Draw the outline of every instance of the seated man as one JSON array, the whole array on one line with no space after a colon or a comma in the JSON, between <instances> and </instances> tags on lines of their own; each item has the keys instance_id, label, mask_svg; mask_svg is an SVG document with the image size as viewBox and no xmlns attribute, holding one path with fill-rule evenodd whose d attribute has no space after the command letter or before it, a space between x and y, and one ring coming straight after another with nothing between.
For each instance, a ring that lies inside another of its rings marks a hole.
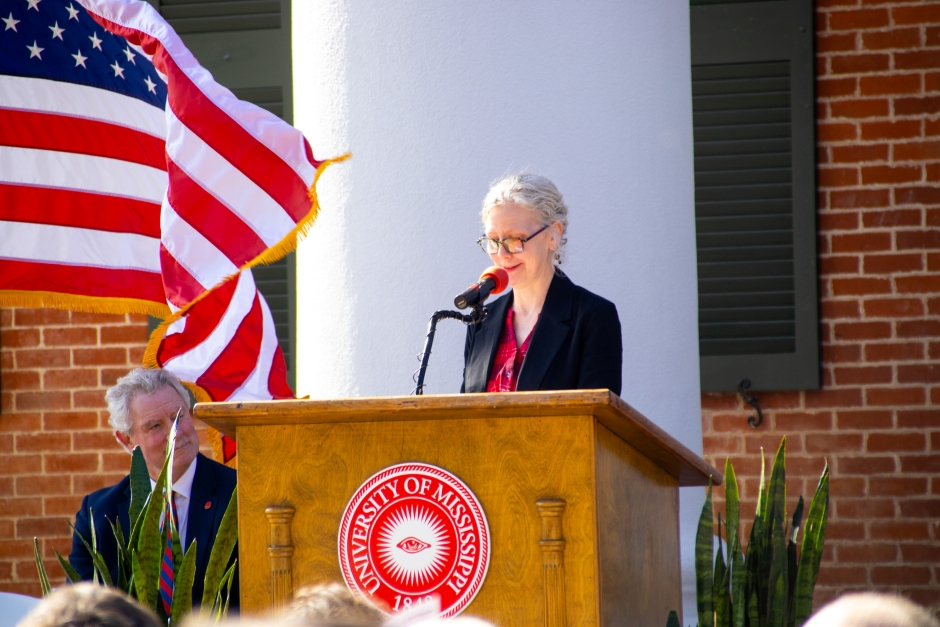
<instances>
[{"instance_id":1,"label":"seated man","mask_svg":"<svg viewBox=\"0 0 940 627\"><path fill-rule=\"evenodd\" d=\"M119 380L105 395L115 437L130 454L138 445L142 452L153 484L160 473L165 459L166 443L177 411L182 410L179 420L172 473L180 539L184 551L196 539L196 569L193 590L194 606L201 602L209 556L224 513L236 484L236 471L199 454L199 442L190 412L189 394L174 375L166 370L137 368ZM125 539L130 536L129 508L130 496L130 475L114 486L97 491L85 497L76 516L75 530L90 543L91 537L90 508L93 514L98 547L114 581L117 577L117 545L108 521L120 521ZM76 535L68 561L85 580L93 578L92 558L81 541ZM238 608L238 578L237 571L232 590L231 608Z\"/></svg>"}]
</instances>

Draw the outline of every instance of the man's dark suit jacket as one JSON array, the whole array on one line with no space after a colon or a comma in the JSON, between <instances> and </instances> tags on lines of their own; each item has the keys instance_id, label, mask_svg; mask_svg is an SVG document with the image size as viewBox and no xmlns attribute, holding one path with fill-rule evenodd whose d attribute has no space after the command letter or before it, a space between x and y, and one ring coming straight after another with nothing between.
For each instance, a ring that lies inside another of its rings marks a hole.
<instances>
[{"instance_id":1,"label":"man's dark suit jacket","mask_svg":"<svg viewBox=\"0 0 940 627\"><path fill-rule=\"evenodd\" d=\"M620 395L622 381L622 342L620 321L614 304L574 284L562 273L556 269L518 377L517 391L588 389L606 388ZM500 337L512 299L511 292L488 306L489 314L483 322L468 327L465 348L465 363L462 392L485 392L496 355Z\"/></svg>"},{"instance_id":2,"label":"man's dark suit jacket","mask_svg":"<svg viewBox=\"0 0 940 627\"><path fill-rule=\"evenodd\" d=\"M213 543L236 484L236 471L199 454L192 487L187 526L186 550L193 539L197 542L196 572L193 588L193 604L199 604L202 598L206 571ZM98 548L109 568L112 580L117 580L117 545L108 521L120 520L125 539L130 536L129 510L130 498L130 475L117 484L85 496L76 517L75 530L91 543L91 530L89 520L89 508L93 511ZM69 561L84 580L91 580L93 576L92 558L78 537L74 537ZM231 607L238 608L238 575L237 570L232 589Z\"/></svg>"}]
</instances>

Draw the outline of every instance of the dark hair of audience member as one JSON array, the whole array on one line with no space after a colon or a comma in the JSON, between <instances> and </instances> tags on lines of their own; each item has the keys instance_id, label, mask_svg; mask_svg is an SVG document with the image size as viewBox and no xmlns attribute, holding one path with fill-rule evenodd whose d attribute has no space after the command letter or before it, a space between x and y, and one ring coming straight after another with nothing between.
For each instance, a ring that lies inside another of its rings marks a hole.
<instances>
[{"instance_id":1,"label":"dark hair of audience member","mask_svg":"<svg viewBox=\"0 0 940 627\"><path fill-rule=\"evenodd\" d=\"M352 593L343 585L338 583L331 583L302 588L296 591L292 601L281 618L289 623L314 627L378 627L385 621L385 615L367 600Z\"/></svg>"},{"instance_id":2,"label":"dark hair of audience member","mask_svg":"<svg viewBox=\"0 0 940 627\"><path fill-rule=\"evenodd\" d=\"M114 588L88 583L63 586L44 599L25 617L18 623L19 627L161 627L159 620L151 611L143 607L130 597Z\"/></svg>"}]
</instances>

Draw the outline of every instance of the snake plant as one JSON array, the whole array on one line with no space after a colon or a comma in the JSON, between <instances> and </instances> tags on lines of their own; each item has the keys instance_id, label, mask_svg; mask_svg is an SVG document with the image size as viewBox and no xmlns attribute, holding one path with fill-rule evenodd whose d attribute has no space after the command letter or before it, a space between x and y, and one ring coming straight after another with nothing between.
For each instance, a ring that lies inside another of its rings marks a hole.
<instances>
[{"instance_id":1,"label":"snake plant","mask_svg":"<svg viewBox=\"0 0 940 627\"><path fill-rule=\"evenodd\" d=\"M108 521L117 545L117 579L113 580L97 545L97 533L92 523L90 542L72 529L92 557L94 569L93 582L117 587L151 609L165 622L175 625L192 610L192 589L195 572L196 540L192 541L186 551L182 550L177 528L171 516L168 525L161 525L162 514L168 510L166 485L172 485L172 469L176 430L175 421L167 445L166 457L160 474L153 489L142 452L139 447L133 451L130 475L131 498L129 508L130 529L125 532L119 521ZM201 610L203 617L220 621L227 613L236 564L229 565L237 539L237 487L226 509L210 555L205 579ZM160 570L167 541L173 542L174 593L170 616L166 613L159 595ZM35 557L44 596L52 589L38 549L38 541L34 537ZM77 582L82 578L62 555L55 549L55 555L70 581ZM89 520L94 520L89 510Z\"/></svg>"},{"instance_id":2,"label":"snake plant","mask_svg":"<svg viewBox=\"0 0 940 627\"><path fill-rule=\"evenodd\" d=\"M714 552L712 489L709 485L696 536L695 557L698 618L698 627L800 627L812 613L812 597L820 566L828 516L829 474L828 463L824 468L803 525L804 502L801 496L792 515L788 518L786 510L785 460L786 438L783 438L774 460L769 481L765 482L763 453L757 508L745 551L741 542L739 488L733 467L728 459L725 466L726 505L724 523L718 513L718 552ZM675 613L671 613L667 625L677 625ZM799 552L797 546L801 529L803 534Z\"/></svg>"}]
</instances>

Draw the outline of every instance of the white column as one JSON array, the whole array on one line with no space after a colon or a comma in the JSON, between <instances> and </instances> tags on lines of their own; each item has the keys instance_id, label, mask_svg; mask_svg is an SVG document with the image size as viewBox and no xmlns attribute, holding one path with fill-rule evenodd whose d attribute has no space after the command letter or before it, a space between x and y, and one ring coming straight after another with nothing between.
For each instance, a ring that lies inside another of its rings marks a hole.
<instances>
[{"instance_id":1,"label":"white column","mask_svg":"<svg viewBox=\"0 0 940 627\"><path fill-rule=\"evenodd\" d=\"M325 1L293 3L294 118L319 157L353 151L352 162L332 167L320 180L321 217L298 253L298 392L321 397L409 394L430 313L450 306L454 295L478 276L489 260L473 243L480 234L479 207L490 181L527 167L554 180L570 207L568 259L563 268L573 281L617 303L624 332L624 398L696 452L702 452L699 391L688 1L682 0L635 0L631 2L378 2ZM464 328L451 320L441 322L427 376L427 393L452 393L460 389ZM694 623L693 540L703 492L682 490L682 555L687 592L685 623Z\"/></svg>"}]
</instances>

